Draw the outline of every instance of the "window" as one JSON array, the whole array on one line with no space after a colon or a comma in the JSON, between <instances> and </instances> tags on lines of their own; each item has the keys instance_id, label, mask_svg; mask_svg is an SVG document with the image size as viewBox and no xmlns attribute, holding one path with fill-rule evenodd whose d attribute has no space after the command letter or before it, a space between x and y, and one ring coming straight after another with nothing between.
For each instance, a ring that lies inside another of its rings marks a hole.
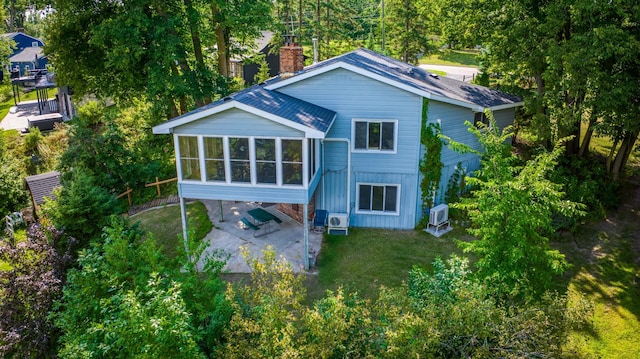
<instances>
[{"instance_id":1,"label":"window","mask_svg":"<svg viewBox=\"0 0 640 359\"><path fill-rule=\"evenodd\" d=\"M201 179L200 172L199 153L198 146L198 138L195 136L179 136L179 148L182 179L199 180Z\"/></svg>"},{"instance_id":2,"label":"window","mask_svg":"<svg viewBox=\"0 0 640 359\"><path fill-rule=\"evenodd\" d=\"M32 47L39 47L39 42L35 41L32 42Z\"/></svg>"},{"instance_id":3,"label":"window","mask_svg":"<svg viewBox=\"0 0 640 359\"><path fill-rule=\"evenodd\" d=\"M217 137L205 137L204 141L206 180L208 181L225 181L225 171L223 138Z\"/></svg>"},{"instance_id":4,"label":"window","mask_svg":"<svg viewBox=\"0 0 640 359\"><path fill-rule=\"evenodd\" d=\"M276 152L275 139L263 139L255 138L255 145L256 169L256 175L257 183L276 184Z\"/></svg>"},{"instance_id":5,"label":"window","mask_svg":"<svg viewBox=\"0 0 640 359\"><path fill-rule=\"evenodd\" d=\"M302 165L302 140L287 140L283 139L281 142L282 154L282 184L289 184L302 185L303 178Z\"/></svg>"},{"instance_id":6,"label":"window","mask_svg":"<svg viewBox=\"0 0 640 359\"><path fill-rule=\"evenodd\" d=\"M251 180L249 149L249 138L239 138L231 137L229 140L229 151L231 179L232 182L246 182L250 184Z\"/></svg>"},{"instance_id":7,"label":"window","mask_svg":"<svg viewBox=\"0 0 640 359\"><path fill-rule=\"evenodd\" d=\"M399 209L399 185L393 185L361 184L358 184L358 212L377 212L393 214L397 214Z\"/></svg>"},{"instance_id":8,"label":"window","mask_svg":"<svg viewBox=\"0 0 640 359\"><path fill-rule=\"evenodd\" d=\"M382 121L360 120L354 120L353 133L354 150L381 151L395 151L395 142L396 125L397 121Z\"/></svg>"},{"instance_id":9,"label":"window","mask_svg":"<svg viewBox=\"0 0 640 359\"><path fill-rule=\"evenodd\" d=\"M316 168L317 164L316 159L316 141L312 139L308 139L308 179L310 183L312 179L316 172Z\"/></svg>"},{"instance_id":10,"label":"window","mask_svg":"<svg viewBox=\"0 0 640 359\"><path fill-rule=\"evenodd\" d=\"M480 122L486 126L489 126L489 122L487 118L483 112L475 112L474 115L474 126L479 127Z\"/></svg>"}]
</instances>

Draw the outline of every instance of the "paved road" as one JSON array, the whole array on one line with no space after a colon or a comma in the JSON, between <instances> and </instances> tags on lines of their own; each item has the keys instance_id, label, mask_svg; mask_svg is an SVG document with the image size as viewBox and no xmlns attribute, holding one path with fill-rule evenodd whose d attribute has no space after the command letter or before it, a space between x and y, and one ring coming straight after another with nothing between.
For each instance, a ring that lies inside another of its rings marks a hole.
<instances>
[{"instance_id":1,"label":"paved road","mask_svg":"<svg viewBox=\"0 0 640 359\"><path fill-rule=\"evenodd\" d=\"M461 81L470 82L474 76L479 73L479 69L474 67L449 66L441 65L422 64L420 67L427 70L431 70L442 71L446 73L446 77L456 79Z\"/></svg>"}]
</instances>

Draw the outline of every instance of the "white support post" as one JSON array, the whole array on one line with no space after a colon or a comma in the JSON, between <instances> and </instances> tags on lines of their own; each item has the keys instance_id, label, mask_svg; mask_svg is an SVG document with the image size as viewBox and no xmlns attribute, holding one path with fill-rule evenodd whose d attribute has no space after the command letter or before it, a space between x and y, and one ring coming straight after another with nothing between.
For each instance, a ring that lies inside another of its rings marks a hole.
<instances>
[{"instance_id":1,"label":"white support post","mask_svg":"<svg viewBox=\"0 0 640 359\"><path fill-rule=\"evenodd\" d=\"M186 205L183 197L179 197L181 210L181 214L183 233L183 242L188 262L191 263L191 258L188 243L187 214Z\"/></svg>"},{"instance_id":2,"label":"white support post","mask_svg":"<svg viewBox=\"0 0 640 359\"><path fill-rule=\"evenodd\" d=\"M307 272L309 269L309 232L308 209L308 205L306 202L303 206L303 212L304 234L304 267Z\"/></svg>"}]
</instances>

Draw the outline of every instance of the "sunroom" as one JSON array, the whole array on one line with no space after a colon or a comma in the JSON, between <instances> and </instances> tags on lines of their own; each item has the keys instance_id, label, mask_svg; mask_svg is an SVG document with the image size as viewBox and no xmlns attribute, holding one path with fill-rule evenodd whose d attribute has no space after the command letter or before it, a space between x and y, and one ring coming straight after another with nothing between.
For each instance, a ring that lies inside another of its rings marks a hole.
<instances>
[{"instance_id":1,"label":"sunroom","mask_svg":"<svg viewBox=\"0 0 640 359\"><path fill-rule=\"evenodd\" d=\"M174 139L179 195L182 204L185 198L236 201L266 202L304 205L305 213L321 178L321 143L336 118L335 112L283 94L256 86L166 122L153 128L154 134L172 134ZM305 233L308 229L308 224L305 216Z\"/></svg>"}]
</instances>

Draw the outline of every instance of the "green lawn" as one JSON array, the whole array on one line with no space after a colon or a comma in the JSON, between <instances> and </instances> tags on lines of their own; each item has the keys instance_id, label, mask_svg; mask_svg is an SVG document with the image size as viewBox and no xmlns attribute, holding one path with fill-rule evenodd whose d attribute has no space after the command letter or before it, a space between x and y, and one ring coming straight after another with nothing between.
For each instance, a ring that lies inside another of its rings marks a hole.
<instances>
[{"instance_id":1,"label":"green lawn","mask_svg":"<svg viewBox=\"0 0 640 359\"><path fill-rule=\"evenodd\" d=\"M430 269L432 261L438 256L445 258L452 253L460 253L454 238L466 237L464 229L454 225L455 230L438 238L422 231L401 231L357 228L349 229L349 236L331 235L325 235L318 261L319 272L316 285L308 287L310 299L317 299L328 289L334 290L341 285L359 292L361 296L368 298L376 298L379 286L393 287L401 285L408 277L408 273L414 265Z\"/></svg>"},{"instance_id":2,"label":"green lawn","mask_svg":"<svg viewBox=\"0 0 640 359\"><path fill-rule=\"evenodd\" d=\"M180 210L180 206L176 205L171 205L148 210L135 215L129 218L130 224L139 223L141 229L153 233L156 243L162 248L163 254L169 258L176 258L183 245L178 236L182 236L182 226ZM206 208L200 201L187 204L187 215L188 219L193 221L195 231L194 238L201 239L212 229L212 224L208 216Z\"/></svg>"},{"instance_id":3,"label":"green lawn","mask_svg":"<svg viewBox=\"0 0 640 359\"><path fill-rule=\"evenodd\" d=\"M419 60L419 64L447 65L454 66L458 66L479 67L479 51L475 50L438 50L438 51L430 55L424 57Z\"/></svg>"}]
</instances>

